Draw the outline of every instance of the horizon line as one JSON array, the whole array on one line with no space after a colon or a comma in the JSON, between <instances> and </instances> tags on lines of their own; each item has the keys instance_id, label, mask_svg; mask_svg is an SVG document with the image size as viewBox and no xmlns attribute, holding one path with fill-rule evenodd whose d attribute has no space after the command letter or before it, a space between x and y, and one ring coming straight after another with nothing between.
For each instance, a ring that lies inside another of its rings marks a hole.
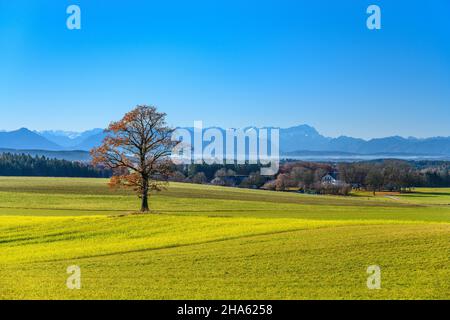
<instances>
[{"instance_id":1,"label":"horizon line","mask_svg":"<svg viewBox=\"0 0 450 320\"><path fill-rule=\"evenodd\" d=\"M318 130L313 126L306 124L301 124L297 125L288 127L266 126L259 127L250 125L245 127L235 128L230 127L228 128L224 128L220 126L212 126L204 127L203 130L211 128L216 128L224 130L229 129L240 129L255 128L259 129L266 128L274 128L284 130L306 126L313 129L320 135L325 138L334 139L345 138L349 138L362 140L367 142L372 140L392 138L401 138L407 140L412 139L419 140L423 140L441 138L450 138L450 135L447 136L443 135L421 137L409 135L410 136L403 136L398 134L394 135L390 135L377 137L365 138L357 137L346 135L332 136L328 136L324 135ZM82 134L89 131L98 130L106 130L106 128L96 127L90 129L82 130L75 130L53 129L37 130L28 128L24 126L17 129L10 130L0 129L0 133L7 133L16 132L24 129L29 131L40 135L45 132L62 132L67 133ZM174 128L194 128L189 126L178 126ZM67 138L72 139L76 139L66 136Z\"/></svg>"}]
</instances>

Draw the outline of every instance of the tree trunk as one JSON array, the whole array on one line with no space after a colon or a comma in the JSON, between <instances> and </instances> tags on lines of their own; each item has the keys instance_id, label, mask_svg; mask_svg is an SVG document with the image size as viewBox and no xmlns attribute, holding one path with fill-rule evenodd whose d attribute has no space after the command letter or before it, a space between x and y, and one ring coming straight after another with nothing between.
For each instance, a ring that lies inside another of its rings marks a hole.
<instances>
[{"instance_id":1,"label":"tree trunk","mask_svg":"<svg viewBox=\"0 0 450 320\"><path fill-rule=\"evenodd\" d=\"M148 194L147 192L143 192L142 197L141 212L149 212L148 198Z\"/></svg>"},{"instance_id":2,"label":"tree trunk","mask_svg":"<svg viewBox=\"0 0 450 320\"><path fill-rule=\"evenodd\" d=\"M141 212L147 212L149 211L148 198L148 178L145 176L143 176L143 182L142 197Z\"/></svg>"}]
</instances>

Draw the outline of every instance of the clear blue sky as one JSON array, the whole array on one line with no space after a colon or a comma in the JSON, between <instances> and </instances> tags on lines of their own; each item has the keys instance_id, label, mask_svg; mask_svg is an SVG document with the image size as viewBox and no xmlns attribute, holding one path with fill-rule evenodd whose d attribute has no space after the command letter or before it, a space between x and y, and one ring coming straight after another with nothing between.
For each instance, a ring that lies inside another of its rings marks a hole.
<instances>
[{"instance_id":1,"label":"clear blue sky","mask_svg":"<svg viewBox=\"0 0 450 320\"><path fill-rule=\"evenodd\" d=\"M265 0L144 1L64 0L0 0L0 129L10 130L22 127L38 130L47 129L81 130L105 126L137 104L154 104L167 113L171 125L189 126L196 120L203 120L206 126L241 127L249 125L288 127L306 122L328 136L347 135L366 138L394 135L426 137L439 135L450 136L450 1L372 0L309 1ZM366 9L369 4L378 4L382 11L382 30L371 31L366 28ZM66 28L66 7L71 4L80 5L82 12L82 29L71 31Z\"/></svg>"}]
</instances>

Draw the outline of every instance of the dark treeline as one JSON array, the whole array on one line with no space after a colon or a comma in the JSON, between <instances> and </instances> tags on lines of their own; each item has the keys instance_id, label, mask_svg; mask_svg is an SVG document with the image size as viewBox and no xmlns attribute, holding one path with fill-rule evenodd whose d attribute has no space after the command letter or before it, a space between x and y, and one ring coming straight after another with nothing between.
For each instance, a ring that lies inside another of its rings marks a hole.
<instances>
[{"instance_id":1,"label":"dark treeline","mask_svg":"<svg viewBox=\"0 0 450 320\"><path fill-rule=\"evenodd\" d=\"M43 156L32 156L24 154L16 154L4 153L0 155L0 176L32 176L65 177L110 177L111 175L110 171L105 169L95 168L87 164L79 162L73 162L64 160L50 159Z\"/></svg>"},{"instance_id":2,"label":"dark treeline","mask_svg":"<svg viewBox=\"0 0 450 320\"><path fill-rule=\"evenodd\" d=\"M397 160L383 160L381 161L349 163L338 164L337 169L339 179L348 183L357 188L362 188L374 191L407 191L415 187L450 187L450 177L449 173L450 167L450 162L442 162L426 161L412 162Z\"/></svg>"}]
</instances>

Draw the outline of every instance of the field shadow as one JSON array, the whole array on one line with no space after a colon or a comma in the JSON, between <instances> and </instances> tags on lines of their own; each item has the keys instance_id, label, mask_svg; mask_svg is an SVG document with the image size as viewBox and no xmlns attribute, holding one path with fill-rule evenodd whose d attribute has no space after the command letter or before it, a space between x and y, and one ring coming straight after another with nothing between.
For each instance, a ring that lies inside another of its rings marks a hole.
<instances>
[{"instance_id":1,"label":"field shadow","mask_svg":"<svg viewBox=\"0 0 450 320\"><path fill-rule=\"evenodd\" d=\"M405 195L411 194L412 195L427 196L431 197L432 196L450 196L450 192L425 192L417 191L419 192L406 193Z\"/></svg>"}]
</instances>

